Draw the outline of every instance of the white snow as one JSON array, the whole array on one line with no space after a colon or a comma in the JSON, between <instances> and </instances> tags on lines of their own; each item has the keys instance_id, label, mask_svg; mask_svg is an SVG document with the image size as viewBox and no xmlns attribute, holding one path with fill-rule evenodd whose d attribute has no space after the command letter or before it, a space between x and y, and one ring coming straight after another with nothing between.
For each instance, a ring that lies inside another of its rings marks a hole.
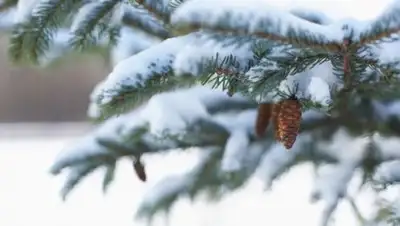
<instances>
[{"instance_id":1,"label":"white snow","mask_svg":"<svg viewBox=\"0 0 400 226\"><path fill-rule=\"evenodd\" d=\"M112 65L116 67L117 63L152 46L160 43L160 40L145 34L139 30L128 27L123 26L121 29L120 38L116 46L112 47L111 51L111 55Z\"/></svg>"},{"instance_id":2,"label":"white snow","mask_svg":"<svg viewBox=\"0 0 400 226\"><path fill-rule=\"evenodd\" d=\"M174 12L172 22L177 24L182 23L201 22L211 25L229 14L231 21L225 25L232 28L238 28L249 29L255 32L260 28L275 33L284 33L290 26L297 31L312 33L317 37L324 39L324 42L342 42L348 31L353 31L356 37L360 34L367 32L371 26L371 22L384 11L385 1L374 6L368 15L363 12L355 12L345 15L346 7L338 5L339 10L332 10L334 2L330 1L321 1L327 3L323 6L318 2L306 7L296 2L289 1L275 2L266 0L236 1L221 0L217 1L205 0L194 0L185 3ZM142 46L147 49L130 57L134 52L128 51L128 44L113 49L113 64L116 65L114 69L91 96L95 104L103 105L108 103L121 92L122 87L130 87L133 91L140 88L155 75L167 73L173 70L176 75L183 74L189 74L196 75L200 74L205 59L209 59L219 54L220 59L231 54L236 57L242 68L246 66L248 61L253 59L250 42L238 46L228 38L223 40L211 39L209 33L198 33L176 38L172 38L150 47L152 41ZM333 73L332 66L329 62L316 66L312 69L286 79L280 84L285 86L294 82L300 85L299 95L306 98L311 96L312 100L319 102L326 107L330 101L330 90L340 88L342 84ZM400 41L392 43L383 43L374 47L372 54L382 63L392 62L400 58L396 50ZM251 82L260 79L262 72L267 66L260 65L255 67L246 74ZM311 23L292 15L299 15L317 17L321 19L324 25L319 25ZM279 55L284 52L277 47L273 54ZM269 20L274 21L275 28L267 23ZM342 29L345 24L350 28L346 30ZM142 38L138 36L138 42L142 42ZM260 97L261 101L270 97ZM117 58L123 60L119 64ZM272 63L268 68L274 68ZM323 8L322 12L317 10ZM373 7L369 5L364 7ZM128 43L133 46L132 42Z\"/></svg>"},{"instance_id":3,"label":"white snow","mask_svg":"<svg viewBox=\"0 0 400 226\"><path fill-rule=\"evenodd\" d=\"M247 134L250 134L254 133L254 121L256 117L257 113L256 109L251 109L253 110L249 110L238 112L239 113L232 112L231 114L229 113L224 112L223 114L219 114L213 115L213 121L214 121L222 125L227 129L230 131L242 130L247 132ZM236 123L231 123L234 121Z\"/></svg>"},{"instance_id":4,"label":"white snow","mask_svg":"<svg viewBox=\"0 0 400 226\"><path fill-rule=\"evenodd\" d=\"M395 160L393 161L389 161L380 165L374 175L374 179L378 182L384 184L390 183L393 181L400 181L400 162L399 160Z\"/></svg>"},{"instance_id":5,"label":"white snow","mask_svg":"<svg viewBox=\"0 0 400 226\"><path fill-rule=\"evenodd\" d=\"M156 74L165 74L170 72L176 53L185 46L191 43L194 34L189 35L173 38L171 38L157 45L151 47L118 63L101 86L101 92L100 103L105 104L112 100L112 97L118 94L118 89L122 86L130 86L139 88Z\"/></svg>"},{"instance_id":6,"label":"white snow","mask_svg":"<svg viewBox=\"0 0 400 226\"><path fill-rule=\"evenodd\" d=\"M22 23L27 21L25 20L28 20L37 4L43 1L48 1L46 0L18 0L16 11L14 19L15 24L16 23Z\"/></svg>"},{"instance_id":7,"label":"white snow","mask_svg":"<svg viewBox=\"0 0 400 226\"><path fill-rule=\"evenodd\" d=\"M98 2L90 2L86 4L85 4L80 8L79 9L75 15L74 15L72 23L70 27L70 32L73 33L77 31L82 28L82 24L91 12L98 4Z\"/></svg>"},{"instance_id":8,"label":"white snow","mask_svg":"<svg viewBox=\"0 0 400 226\"><path fill-rule=\"evenodd\" d=\"M224 59L225 58L231 55L235 57L240 66L239 71L244 70L250 60L254 59L253 58L252 46L250 40L246 43L240 45L232 41L232 39L226 38L223 40L216 40L215 38L211 38L210 35L204 34L197 38L193 44L188 45L184 48L178 53L174 62L173 67L175 73L180 74L188 74L197 75L202 74L201 67L212 58L215 58L218 53L218 61L216 61L216 65L221 65ZM226 63L221 68L234 72L237 70L231 65L226 65Z\"/></svg>"},{"instance_id":9,"label":"white snow","mask_svg":"<svg viewBox=\"0 0 400 226\"><path fill-rule=\"evenodd\" d=\"M233 131L226 144L224 153L223 158L221 164L221 168L222 172L233 172L240 171L242 168L242 163L246 154L247 154L245 150L250 151L248 146L250 142L247 134L246 131L240 130L235 130L237 131Z\"/></svg>"},{"instance_id":10,"label":"white snow","mask_svg":"<svg viewBox=\"0 0 400 226\"><path fill-rule=\"evenodd\" d=\"M322 104L322 106L328 106L331 102L330 88L328 84L325 81L318 77L312 77L308 87L308 91L311 96L311 100Z\"/></svg>"},{"instance_id":11,"label":"white snow","mask_svg":"<svg viewBox=\"0 0 400 226\"><path fill-rule=\"evenodd\" d=\"M208 118L208 113L204 105L196 99L178 92L169 92L171 93L158 94L152 97L146 105L145 109L143 110L142 115L147 118L150 123L150 132L154 134L162 134L166 130L168 130L168 133L175 134L184 132L186 127L192 123L197 119L202 118Z\"/></svg>"},{"instance_id":12,"label":"white snow","mask_svg":"<svg viewBox=\"0 0 400 226\"><path fill-rule=\"evenodd\" d=\"M400 41L395 41L393 42L385 42L380 44L376 46L375 50L373 53L379 56L380 63L386 64L385 63L399 62L400 58L400 55L398 51L396 50L400 48Z\"/></svg>"},{"instance_id":13,"label":"white snow","mask_svg":"<svg viewBox=\"0 0 400 226\"><path fill-rule=\"evenodd\" d=\"M332 27L322 26L303 20L287 12L281 10L268 3L267 1L259 0L241 1L243 0L192 0L184 3L175 11L171 18L171 22L176 25L190 23L211 27L221 23L225 19L229 18L223 27L236 30L244 30L253 33L268 33L281 38L287 37L293 31L300 33L312 34L314 40L323 43L340 43L343 38L343 32L338 29L332 29Z\"/></svg>"}]
</instances>

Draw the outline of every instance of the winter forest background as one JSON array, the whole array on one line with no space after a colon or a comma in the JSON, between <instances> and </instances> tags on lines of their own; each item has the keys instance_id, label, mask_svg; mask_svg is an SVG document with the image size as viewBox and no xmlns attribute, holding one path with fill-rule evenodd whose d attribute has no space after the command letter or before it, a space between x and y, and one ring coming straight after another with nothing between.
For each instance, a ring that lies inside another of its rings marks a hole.
<instances>
[{"instance_id":1,"label":"winter forest background","mask_svg":"<svg viewBox=\"0 0 400 226\"><path fill-rule=\"evenodd\" d=\"M104 196L100 188L103 172L96 172L74 190L66 202L62 202L59 193L64 178L50 176L49 169L58 153L67 146L72 144L91 129L89 123L84 122L89 95L95 84L106 76L109 65L104 64L103 59L94 56L71 60L60 65L47 69L10 65L6 54L8 34L4 34L1 41L2 54L0 64L2 72L0 78L0 167L0 225L20 226L29 225L53 225L57 226L84 225L117 225L122 226L136 224L133 220L134 213L147 190L167 175L181 172L195 162L197 156L175 153L152 157L147 162L146 168L149 179L146 183L141 183L132 172L131 162L122 160L117 172L116 179ZM263 182L254 177L244 189L232 194L222 201L214 204L198 201L193 203L184 199L174 208L168 218L161 215L156 219L159 226L168 223L175 226L184 225L242 225L251 222L257 225L290 225L294 224L319 225L324 204L320 202L310 203L314 182L312 164L300 164L276 182L271 191L265 192ZM373 19L392 1L328 0L267 1L284 9L302 7L310 9L320 10L333 19L351 17L359 19ZM334 215L334 225L360 225L366 219L370 218L380 206L376 202L376 193L366 187L359 195L356 185L360 182L355 179L349 193L354 200L342 201ZM397 197L399 190L393 187L378 195L389 199ZM3 26L7 30L8 23L4 21ZM9 22L10 15L3 18ZM322 183L329 186L329 180ZM36 122L31 125L25 122ZM358 208L353 208L354 202Z\"/></svg>"}]
</instances>

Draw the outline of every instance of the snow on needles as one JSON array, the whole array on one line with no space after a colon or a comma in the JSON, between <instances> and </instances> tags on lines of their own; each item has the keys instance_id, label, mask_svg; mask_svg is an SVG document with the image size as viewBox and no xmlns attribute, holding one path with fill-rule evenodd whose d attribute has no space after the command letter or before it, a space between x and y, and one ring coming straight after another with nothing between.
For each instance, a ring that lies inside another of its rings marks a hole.
<instances>
[{"instance_id":1,"label":"snow on needles","mask_svg":"<svg viewBox=\"0 0 400 226\"><path fill-rule=\"evenodd\" d=\"M31 15L33 10L37 5L39 3L42 1L48 1L46 0L18 0L17 4L17 8L16 13L14 18L14 22L17 23L23 23L27 21Z\"/></svg>"},{"instance_id":2,"label":"snow on needles","mask_svg":"<svg viewBox=\"0 0 400 226\"><path fill-rule=\"evenodd\" d=\"M288 12L282 11L268 4L264 1L256 0L245 1L239 0L191 0L183 3L173 14L171 20L172 24L179 26L196 25L201 25L207 27L223 27L234 30L243 31L248 31L251 33L269 33L281 37L288 37L292 31L299 33L308 34L316 38L321 42L330 43L340 43L343 39L343 32L339 29L331 29L333 27L323 26L304 20Z\"/></svg>"},{"instance_id":3,"label":"snow on needles","mask_svg":"<svg viewBox=\"0 0 400 226\"><path fill-rule=\"evenodd\" d=\"M223 36L218 39L210 34L204 33L206 34L200 34L192 45L188 45L179 52L174 63L174 72L178 74L187 74L198 75L203 73L202 66L209 61L218 55L218 60L217 65L221 65L225 69L243 71L246 67L248 62L253 59L252 42L248 37L244 44L230 44L238 41L238 37ZM234 56L236 61L240 64L241 68L231 68L233 65L222 65L223 59L231 55Z\"/></svg>"},{"instance_id":4,"label":"snow on needles","mask_svg":"<svg viewBox=\"0 0 400 226\"><path fill-rule=\"evenodd\" d=\"M133 55L134 55L161 42L160 40L144 33L138 30L128 27L123 26L120 31L120 37L118 42L111 50L111 57L112 65L115 66L121 61L126 59Z\"/></svg>"},{"instance_id":5,"label":"snow on needles","mask_svg":"<svg viewBox=\"0 0 400 226\"><path fill-rule=\"evenodd\" d=\"M167 131L171 135L183 133L188 125L195 123L197 119L202 118L206 119L211 117L207 110L211 106L218 102L240 100L244 97L229 97L224 92L204 86L198 86L191 88L168 92L161 93L153 96L147 103L136 109L128 113L111 118L101 125L93 132L88 136L77 142L77 144L66 150L64 152L55 163L55 168L59 168L69 162L85 157L87 155L100 155L105 153L105 149L96 142L96 138L107 138L118 141L122 137L129 136L135 129L148 125L150 134L157 136ZM239 124L238 126L228 127L227 130L244 131L244 134L248 134L248 130ZM225 122L226 124L232 121L229 116Z\"/></svg>"},{"instance_id":6,"label":"snow on needles","mask_svg":"<svg viewBox=\"0 0 400 226\"><path fill-rule=\"evenodd\" d=\"M195 34L190 34L188 35L168 39L159 44L149 48L118 63L114 68L102 85L100 95L98 98L99 104L106 104L112 100L114 96L118 95L122 86L127 86L138 88L144 86L147 81L156 75L161 75L169 73L172 69L172 65L178 51L179 51L185 46L191 43Z\"/></svg>"},{"instance_id":7,"label":"snow on needles","mask_svg":"<svg viewBox=\"0 0 400 226\"><path fill-rule=\"evenodd\" d=\"M88 156L103 156L110 152L96 142L99 137L117 140L127 135L133 131L148 124L150 128L149 134L156 134L166 129L173 132L184 131L187 124L196 123L196 119L203 118L216 122L226 129L230 133L230 137L226 142L221 167L221 171L233 171L249 167L250 163L246 163L244 159L253 151L251 147L259 141L248 141L249 133L248 128L254 127L255 111L244 110L239 113L240 117L233 118L235 114L219 114L213 115L207 112L208 106L212 105L217 101L228 101L239 97L229 98L221 91L202 86L163 93L153 96L149 102L141 107L121 116L112 118L107 121L91 134L64 152L55 163L53 170L60 171L65 166L74 161L79 161ZM336 132L332 140L324 141L318 140L316 147L312 156L318 155L329 156L338 161L338 167L331 168L329 173L321 175L317 178L313 195L325 201L325 207L324 212L328 215L329 211L336 205L338 200L345 195L348 184L366 152L367 137L354 137L343 129ZM286 151L280 143L274 143L263 146L259 163L251 163L256 167L261 179L265 182L267 187L290 166L294 164L297 159L310 158L308 145L315 141L312 134L305 132L300 134L290 153ZM144 201L143 208L152 208L160 202L185 190L192 182L193 174L183 174L182 177L172 177L155 186L164 186L149 191L151 192ZM389 160L398 156L399 140L375 136L374 140L382 153L382 161ZM375 178L382 183L390 179L395 179L393 172L399 168L397 164L390 167L376 172ZM303 120L311 120L322 115L308 110L303 115ZM162 150L179 148L179 145L164 146ZM76 170L80 169L81 165L77 164Z\"/></svg>"},{"instance_id":8,"label":"snow on needles","mask_svg":"<svg viewBox=\"0 0 400 226\"><path fill-rule=\"evenodd\" d=\"M233 172L240 171L242 168L242 161L244 160L246 153L244 150L248 149L249 143L250 143L248 135L246 131L240 130L236 130L231 133L231 135L226 144L223 159L221 165L221 170L224 172Z\"/></svg>"}]
</instances>

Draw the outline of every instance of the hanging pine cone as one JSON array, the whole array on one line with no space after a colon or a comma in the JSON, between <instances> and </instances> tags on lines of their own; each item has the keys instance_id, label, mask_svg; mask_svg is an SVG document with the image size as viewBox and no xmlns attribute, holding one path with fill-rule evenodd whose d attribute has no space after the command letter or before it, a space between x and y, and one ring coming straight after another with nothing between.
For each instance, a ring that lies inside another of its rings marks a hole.
<instances>
[{"instance_id":1,"label":"hanging pine cone","mask_svg":"<svg viewBox=\"0 0 400 226\"><path fill-rule=\"evenodd\" d=\"M280 132L279 127L278 120L281 104L281 102L280 102L273 104L272 109L272 115L271 115L274 128L275 139L280 142L281 140Z\"/></svg>"},{"instance_id":2,"label":"hanging pine cone","mask_svg":"<svg viewBox=\"0 0 400 226\"><path fill-rule=\"evenodd\" d=\"M144 166L141 161L140 158L136 158L133 162L133 166L136 174L139 179L144 182L145 182L147 178L146 175L145 169Z\"/></svg>"},{"instance_id":3,"label":"hanging pine cone","mask_svg":"<svg viewBox=\"0 0 400 226\"><path fill-rule=\"evenodd\" d=\"M289 99L281 101L278 119L279 141L287 148L285 149L290 149L294 144L300 128L302 111L301 110L301 104L295 96L293 96Z\"/></svg>"},{"instance_id":4,"label":"hanging pine cone","mask_svg":"<svg viewBox=\"0 0 400 226\"><path fill-rule=\"evenodd\" d=\"M272 109L272 104L270 103L261 103L258 108L256 121L255 130L256 134L258 137L262 137L264 135L269 123L271 117Z\"/></svg>"}]
</instances>

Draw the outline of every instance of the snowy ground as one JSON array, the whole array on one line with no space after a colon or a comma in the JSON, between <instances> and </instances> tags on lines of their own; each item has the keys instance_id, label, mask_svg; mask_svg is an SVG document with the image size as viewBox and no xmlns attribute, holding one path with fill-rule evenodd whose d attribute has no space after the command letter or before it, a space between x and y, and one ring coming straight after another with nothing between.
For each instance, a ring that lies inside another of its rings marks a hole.
<instances>
[{"instance_id":1,"label":"snowy ground","mask_svg":"<svg viewBox=\"0 0 400 226\"><path fill-rule=\"evenodd\" d=\"M23 125L5 127L0 124L0 225L9 226L26 226L30 225L53 226L82 226L86 225L107 226L111 225L122 226L133 225L133 214L137 204L148 187L167 174L180 171L190 164L191 155L183 156L170 155L155 158L151 161L147 161L149 182L145 184L139 182L133 173L129 162L122 162L117 173L116 181L110 189L108 195L102 196L101 189L100 171L96 173L75 190L68 201L64 203L60 200L58 194L63 178L59 177L55 178L48 174L48 169L58 152L88 129L81 125L63 126L41 126ZM193 226L197 225L222 226L241 226L251 221L256 225L274 225L271 223L282 225L316 225L320 216L320 205L309 205L309 196L312 184L311 166L302 166L290 173L274 186L273 191L269 193L262 192L262 185L256 178L245 190L233 195L218 205L214 205L198 202L194 204L187 202L182 202L175 208L169 221L173 226ZM345 202L337 215L336 225L357 225L349 206ZM368 198L362 198L363 202L367 202ZM6 135L5 131L12 131ZM161 225L166 222L160 220ZM21 131L25 131L20 137Z\"/></svg>"}]
</instances>

